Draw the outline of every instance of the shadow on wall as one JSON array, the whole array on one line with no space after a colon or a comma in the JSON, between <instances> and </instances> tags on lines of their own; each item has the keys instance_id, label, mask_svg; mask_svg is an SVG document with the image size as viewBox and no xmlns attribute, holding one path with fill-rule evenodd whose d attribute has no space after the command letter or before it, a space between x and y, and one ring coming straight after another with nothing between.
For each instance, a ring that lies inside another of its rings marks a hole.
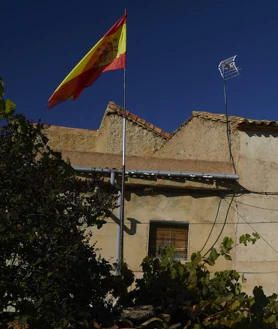
<instances>
[{"instance_id":1,"label":"shadow on wall","mask_svg":"<svg viewBox=\"0 0 278 329\"><path fill-rule=\"evenodd\" d=\"M220 196L224 198L226 195L230 195L232 192L237 192L242 190L242 186L236 182L231 183L225 185L230 188L226 190L201 190L193 189L183 190L179 188L173 189L169 192L165 187L165 189L151 188L144 189L144 188L131 191L126 191L126 196L127 194L126 200L130 201L132 193L139 197L145 197L147 196L155 198L156 196L161 195L167 198L175 198L181 196L189 196L195 199L205 198L212 197L218 197Z\"/></svg>"},{"instance_id":2,"label":"shadow on wall","mask_svg":"<svg viewBox=\"0 0 278 329\"><path fill-rule=\"evenodd\" d=\"M130 223L130 227L126 227L128 226L124 225L124 232L128 234L129 235L135 235L137 230L137 224L140 224L141 222L133 218L127 218L127 219ZM120 221L118 217L112 213L111 212L110 217L117 225L120 225Z\"/></svg>"},{"instance_id":3,"label":"shadow on wall","mask_svg":"<svg viewBox=\"0 0 278 329\"><path fill-rule=\"evenodd\" d=\"M260 131L246 131L248 132L244 132L250 137L264 137L268 138L270 137L277 138L278 136L278 132L276 133L272 132ZM278 127L277 128L278 130Z\"/></svg>"}]
</instances>

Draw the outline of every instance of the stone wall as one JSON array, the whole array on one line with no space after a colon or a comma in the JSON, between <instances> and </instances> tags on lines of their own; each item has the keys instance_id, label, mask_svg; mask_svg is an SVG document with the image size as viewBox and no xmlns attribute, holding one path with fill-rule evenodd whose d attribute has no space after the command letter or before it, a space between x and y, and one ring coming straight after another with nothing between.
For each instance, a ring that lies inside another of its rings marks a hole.
<instances>
[{"instance_id":1,"label":"stone wall","mask_svg":"<svg viewBox=\"0 0 278 329\"><path fill-rule=\"evenodd\" d=\"M164 146L155 153L155 156L167 157L171 157L175 159L191 159L213 161L221 161L228 162L230 161L228 148L227 135L227 130L226 125L221 122L208 120L197 117L192 117L192 119L187 122L178 129ZM239 143L238 144L237 130L232 137L232 143L233 153L236 157L238 153Z\"/></svg>"},{"instance_id":2,"label":"stone wall","mask_svg":"<svg viewBox=\"0 0 278 329\"><path fill-rule=\"evenodd\" d=\"M98 131L94 130L81 129L64 127L51 125L45 131L49 139L49 146L58 151L77 151L81 152L84 151L88 152L92 152L96 151L97 142L98 138Z\"/></svg>"},{"instance_id":3,"label":"stone wall","mask_svg":"<svg viewBox=\"0 0 278 329\"><path fill-rule=\"evenodd\" d=\"M122 109L110 101L105 112L99 130L92 130L72 128L51 125L45 132L49 138L49 145L54 149L58 151L101 152L99 153L122 154L122 144L123 124ZM135 115L127 111L128 114L126 122L126 155L150 155L159 149L168 139L170 134L167 133Z\"/></svg>"},{"instance_id":4,"label":"stone wall","mask_svg":"<svg viewBox=\"0 0 278 329\"><path fill-rule=\"evenodd\" d=\"M163 137L159 134L131 120L127 119L126 124L126 155L145 155L154 153L157 150L166 142L166 138ZM122 136L123 118L117 114L113 113L108 113L110 114L105 115L100 128L97 146L97 152L120 154L122 153Z\"/></svg>"}]
</instances>

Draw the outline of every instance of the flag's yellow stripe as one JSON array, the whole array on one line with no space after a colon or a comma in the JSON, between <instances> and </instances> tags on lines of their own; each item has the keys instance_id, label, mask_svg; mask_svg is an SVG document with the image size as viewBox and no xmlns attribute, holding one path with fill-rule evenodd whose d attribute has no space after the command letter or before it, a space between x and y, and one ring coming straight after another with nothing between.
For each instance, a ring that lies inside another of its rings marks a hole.
<instances>
[{"instance_id":1,"label":"flag's yellow stripe","mask_svg":"<svg viewBox=\"0 0 278 329\"><path fill-rule=\"evenodd\" d=\"M113 40L114 39L119 40L117 41L118 45L118 51L114 53L113 54L113 59L121 57L120 56L120 55L125 53L126 51L126 23L125 23L113 34L107 36L100 39L97 43L74 68L61 83L57 88L55 92L59 90L61 87L63 85L83 72L84 72L92 68L93 64L89 65L90 61L95 54L96 56L99 48L100 50L102 46L108 42ZM102 64L105 65L107 64Z\"/></svg>"}]
</instances>

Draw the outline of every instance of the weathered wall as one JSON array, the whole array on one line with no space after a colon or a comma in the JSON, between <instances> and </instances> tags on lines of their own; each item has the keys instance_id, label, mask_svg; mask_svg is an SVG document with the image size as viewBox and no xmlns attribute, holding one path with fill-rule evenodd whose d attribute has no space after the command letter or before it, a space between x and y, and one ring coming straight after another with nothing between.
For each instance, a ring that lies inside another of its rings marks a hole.
<instances>
[{"instance_id":1,"label":"weathered wall","mask_svg":"<svg viewBox=\"0 0 278 329\"><path fill-rule=\"evenodd\" d=\"M155 153L155 156L170 157L177 159L190 159L214 161L230 161L229 157L226 127L224 123L215 121L207 120L197 117L193 117L190 121L181 126L165 145ZM233 152L236 156L239 145L236 131L232 136L232 148Z\"/></svg>"},{"instance_id":2,"label":"weathered wall","mask_svg":"<svg viewBox=\"0 0 278 329\"><path fill-rule=\"evenodd\" d=\"M278 169L278 133L274 132L270 133L266 131L251 131L247 132L240 132L240 158L238 166L238 170L241 177L240 180L241 185L250 190L259 191L278 191L278 181L277 177Z\"/></svg>"},{"instance_id":3,"label":"weathered wall","mask_svg":"<svg viewBox=\"0 0 278 329\"><path fill-rule=\"evenodd\" d=\"M267 293L272 293L278 290L277 276L278 272L278 241L277 237L278 221L278 195L246 194L236 198L236 202L233 207L239 213L234 213L232 218L235 223L234 232L238 239L243 234L256 231L261 235L261 239L254 245L237 247L234 262L235 267L238 271L245 272L248 280L245 289L250 293L255 285L262 285ZM236 130L232 135L232 150L237 171L240 177L239 182L242 186L250 190L262 192L267 191L278 192L278 133L270 133L266 131L249 131L245 132ZM227 146L226 125L222 123L194 117L187 124L177 131L165 146L155 153L155 156L165 156L177 159L185 159L229 161L229 155ZM223 220L225 213L218 217ZM202 240L206 237L205 233Z\"/></svg>"},{"instance_id":4,"label":"weathered wall","mask_svg":"<svg viewBox=\"0 0 278 329\"><path fill-rule=\"evenodd\" d=\"M140 275L140 264L143 258L147 255L149 238L149 226L150 220L160 220L179 221L189 223L189 256L193 252L201 249L208 236L215 218L220 200L218 196L211 196L204 194L193 193L191 195L185 192L177 193L160 193L158 192L154 195L146 195L143 190L138 190L137 192L127 193L125 208L125 215L127 219L125 223L124 250L124 257L131 269ZM113 219L108 218L107 222L101 230L93 229L92 243L97 241L97 247L101 248L101 254L106 258L115 261L116 247L117 225ZM219 233L222 228L224 219L227 211L230 198L226 198L227 202L222 200L220 207L218 219L213 232L204 251L208 250L216 240ZM223 236L234 236L234 232L233 211L231 211L227 219L227 223L224 229ZM213 270L218 270L231 268L233 264L222 259Z\"/></svg>"},{"instance_id":5,"label":"weathered wall","mask_svg":"<svg viewBox=\"0 0 278 329\"><path fill-rule=\"evenodd\" d=\"M131 120L127 119L126 122L126 151L127 155L142 155L151 154L158 149L165 143L166 139L159 134ZM110 113L105 115L103 120L99 131L99 135L97 145L97 152L110 153L117 154L121 154L122 150L122 132L123 118L115 113Z\"/></svg>"},{"instance_id":6,"label":"weathered wall","mask_svg":"<svg viewBox=\"0 0 278 329\"><path fill-rule=\"evenodd\" d=\"M61 151L65 151L94 152L96 149L98 135L98 131L92 130L72 128L51 125L50 127L45 130L46 134L49 139L49 146L56 150Z\"/></svg>"},{"instance_id":7,"label":"weathered wall","mask_svg":"<svg viewBox=\"0 0 278 329\"><path fill-rule=\"evenodd\" d=\"M151 169L155 170L232 172L232 166L227 164L229 156L225 122L207 120L200 117L193 117L174 134L166 144L167 138L151 129L133 120L127 119L127 160L127 166L131 169ZM218 197L198 194L173 193L169 188L165 194L145 195L139 188L136 193L131 193L126 201L125 259L136 273L140 273L139 264L148 251L149 220L174 220L188 222L190 226L189 243L189 255L202 247L212 227L219 201ZM236 197L219 243L224 236L238 237L245 233L258 232L262 238L255 244L247 247L237 246L233 263L222 261L216 269L225 269L234 266L238 271L245 272L247 279L246 289L250 292L255 285L262 285L267 293L277 292L278 288L277 278L278 270L278 241L277 237L278 221L278 195L251 194ZM52 147L57 150L63 151L64 157L69 157L75 166L107 167L111 168L120 167L122 144L122 117L113 111L105 115L99 131L93 131L52 126L47 132ZM250 190L278 192L278 133L269 133L265 131L253 131L245 132L236 130L232 135L232 148L237 171L240 176L239 184ZM95 233L92 242L97 240L103 256L115 262L117 228L116 219L109 218L106 225L100 230L93 229ZM229 199L222 201L218 219L207 247L211 246L219 234L227 212ZM151 160L146 156L156 156ZM160 161L161 156L166 160Z\"/></svg>"},{"instance_id":8,"label":"weathered wall","mask_svg":"<svg viewBox=\"0 0 278 329\"><path fill-rule=\"evenodd\" d=\"M123 111L121 108L112 102L110 102L104 114L99 130L91 130L71 128L56 126L51 126L45 131L50 140L49 145L56 150L61 151L98 152L103 153L122 154ZM126 119L126 151L127 155L148 155L152 154L160 148L168 139L170 134L155 126L143 119L126 110L127 121Z\"/></svg>"},{"instance_id":9,"label":"weathered wall","mask_svg":"<svg viewBox=\"0 0 278 329\"><path fill-rule=\"evenodd\" d=\"M128 155L126 158L126 169L173 171L196 172L223 173L233 173L233 166L229 162L207 161L201 161L189 159L183 160L177 160L169 158L165 158L142 156L134 156ZM122 155L106 153L88 152L69 151L65 150L63 153L63 158L70 158L72 166L87 167L116 168L120 169L122 165Z\"/></svg>"},{"instance_id":10,"label":"weathered wall","mask_svg":"<svg viewBox=\"0 0 278 329\"><path fill-rule=\"evenodd\" d=\"M245 275L248 278L247 285L250 291L255 285L262 285L267 293L278 292L278 286L277 278L278 270L278 241L277 237L278 229L278 195L253 194L244 195L237 198L238 223L236 232L238 237L245 233L251 233L256 230L261 236L261 239L254 245L246 247L238 247L236 254L236 269L243 272L253 272ZM278 134L259 131L251 131L247 132L240 132L240 156L238 164L238 172L240 176L240 184L246 188L258 192L278 192Z\"/></svg>"}]
</instances>

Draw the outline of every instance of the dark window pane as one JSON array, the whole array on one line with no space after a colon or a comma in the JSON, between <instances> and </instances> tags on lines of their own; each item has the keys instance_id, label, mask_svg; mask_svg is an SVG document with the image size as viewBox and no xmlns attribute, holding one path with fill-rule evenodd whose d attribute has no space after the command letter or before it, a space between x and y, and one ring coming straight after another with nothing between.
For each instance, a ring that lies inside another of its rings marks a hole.
<instances>
[{"instance_id":1,"label":"dark window pane","mask_svg":"<svg viewBox=\"0 0 278 329\"><path fill-rule=\"evenodd\" d=\"M188 249L187 251L188 241L188 224L184 224L172 222L171 223L151 222L150 224L149 247L149 255L154 257L158 257L158 252L159 248L167 247L168 246L172 246L176 248L175 257L178 259L183 260L187 260L187 255Z\"/></svg>"}]
</instances>

